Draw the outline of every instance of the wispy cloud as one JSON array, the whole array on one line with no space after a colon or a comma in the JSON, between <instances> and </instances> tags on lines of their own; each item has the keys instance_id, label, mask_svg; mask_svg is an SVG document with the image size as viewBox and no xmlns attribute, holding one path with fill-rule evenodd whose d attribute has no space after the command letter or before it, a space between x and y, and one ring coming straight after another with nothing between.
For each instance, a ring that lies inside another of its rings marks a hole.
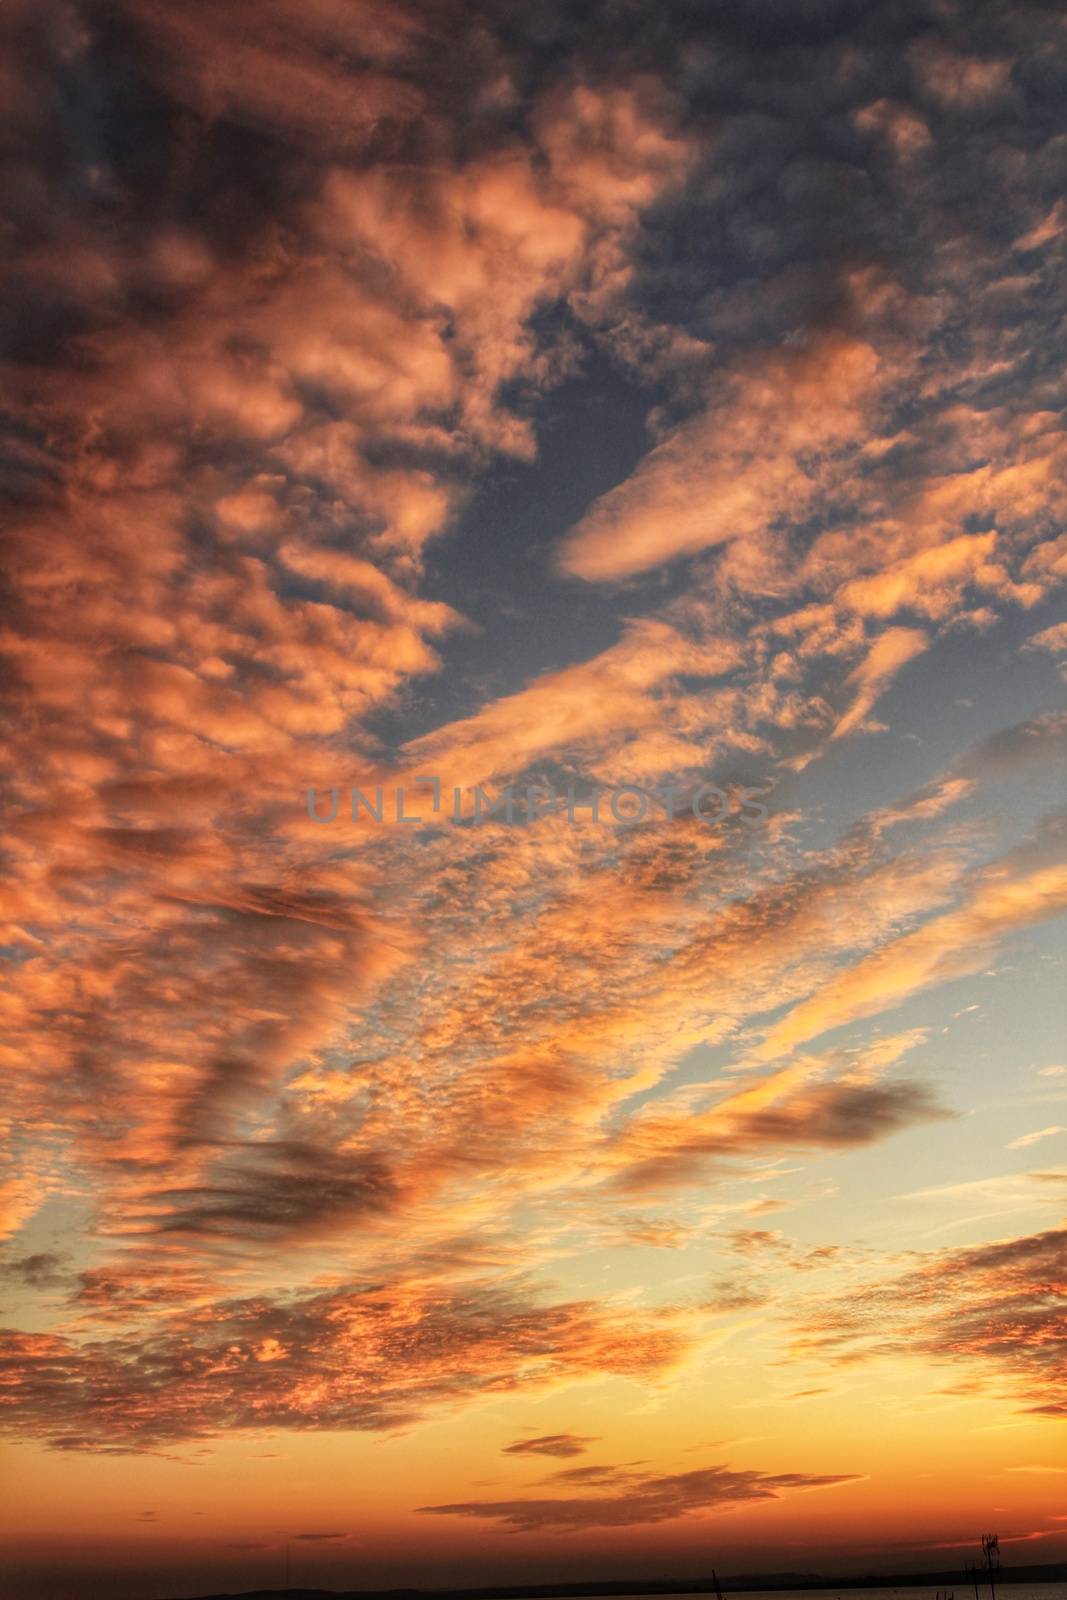
<instances>
[{"instance_id":1,"label":"wispy cloud","mask_svg":"<svg viewBox=\"0 0 1067 1600\"><path fill-rule=\"evenodd\" d=\"M1047 1138L1061 1134L1067 1130L1063 1125L1054 1125L1022 1135L1011 1141L1007 1144L1006 1149L1013 1150L1027 1148Z\"/></svg>"},{"instance_id":2,"label":"wispy cloud","mask_svg":"<svg viewBox=\"0 0 1067 1600\"><path fill-rule=\"evenodd\" d=\"M1051 1416L1064 1414L1063 1383L1067 1373L1063 1340L1062 1258L1067 1234L1057 1229L972 1247L928 1253L906 1271L880 1282L854 1288L847 1296L834 1300L801 1323L795 1347L798 1352L817 1354L845 1364L899 1354L967 1365L985 1386L1004 1386L1027 1412Z\"/></svg>"}]
</instances>

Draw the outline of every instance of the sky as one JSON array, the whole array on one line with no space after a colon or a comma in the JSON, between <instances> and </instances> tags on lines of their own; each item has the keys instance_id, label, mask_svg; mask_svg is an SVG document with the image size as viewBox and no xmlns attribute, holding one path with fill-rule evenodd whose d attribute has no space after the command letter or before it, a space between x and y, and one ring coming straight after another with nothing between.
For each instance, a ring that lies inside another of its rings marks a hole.
<instances>
[{"instance_id":1,"label":"sky","mask_svg":"<svg viewBox=\"0 0 1067 1600\"><path fill-rule=\"evenodd\" d=\"M3 492L0 983L2 1561L19 1600L138 1600L276 1585L484 1584L699 1573L917 1571L954 1567L996 1530L1006 1566L1067 1558L1063 1321L1067 1104L1067 710L1065 317L1067 14L1050 0L551 0L526 8L496 0L10 0L4 11Z\"/></svg>"}]
</instances>

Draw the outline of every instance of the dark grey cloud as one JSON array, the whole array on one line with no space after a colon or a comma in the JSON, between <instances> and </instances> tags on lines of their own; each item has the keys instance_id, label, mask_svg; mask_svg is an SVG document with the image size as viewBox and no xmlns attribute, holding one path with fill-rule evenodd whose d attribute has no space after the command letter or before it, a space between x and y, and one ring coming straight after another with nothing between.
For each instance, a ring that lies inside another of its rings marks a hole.
<instances>
[{"instance_id":1,"label":"dark grey cloud","mask_svg":"<svg viewBox=\"0 0 1067 1600\"><path fill-rule=\"evenodd\" d=\"M783 1492L826 1487L858 1480L858 1474L814 1475L799 1473L769 1474L715 1466L678 1474L663 1475L614 1472L610 1469L591 1469L614 1478L618 1486L615 1493L578 1498L517 1498L501 1501L473 1501L417 1508L424 1513L495 1521L514 1532L533 1532L547 1528L562 1531L599 1527L617 1527L661 1522L730 1505L779 1498ZM585 1480L598 1485L605 1481L605 1475Z\"/></svg>"},{"instance_id":2,"label":"dark grey cloud","mask_svg":"<svg viewBox=\"0 0 1067 1600\"><path fill-rule=\"evenodd\" d=\"M998 731L986 739L972 752L960 762L955 770L960 776L977 778L1008 777L1018 773L1021 765L1067 769L1067 713L1050 712Z\"/></svg>"},{"instance_id":3,"label":"dark grey cloud","mask_svg":"<svg viewBox=\"0 0 1067 1600\"><path fill-rule=\"evenodd\" d=\"M903 1080L895 1083L875 1084L840 1082L820 1085L784 1099L782 1103L739 1116L727 1127L689 1136L682 1129L659 1153L627 1163L611 1180L613 1186L628 1193L642 1193L694 1181L716 1160L723 1162L764 1149L830 1149L861 1148L907 1128L955 1116L925 1084Z\"/></svg>"},{"instance_id":4,"label":"dark grey cloud","mask_svg":"<svg viewBox=\"0 0 1067 1600\"><path fill-rule=\"evenodd\" d=\"M296 1236L340 1227L363 1215L384 1214L395 1207L399 1192L385 1159L372 1155L355 1158L298 1141L263 1141L229 1152L215 1166L210 1184L161 1192L157 1198L167 1208L159 1223L159 1231L173 1234L262 1238Z\"/></svg>"},{"instance_id":5,"label":"dark grey cloud","mask_svg":"<svg viewBox=\"0 0 1067 1600\"><path fill-rule=\"evenodd\" d=\"M69 1281L69 1270L66 1257L53 1252L38 1252L15 1259L0 1262L0 1278L23 1285L31 1289L61 1287Z\"/></svg>"},{"instance_id":6,"label":"dark grey cloud","mask_svg":"<svg viewBox=\"0 0 1067 1600\"><path fill-rule=\"evenodd\" d=\"M560 1433L519 1440L504 1447L503 1453L516 1455L531 1454L555 1457L568 1457L582 1454L588 1445L595 1442L595 1436L584 1436L572 1433Z\"/></svg>"}]
</instances>

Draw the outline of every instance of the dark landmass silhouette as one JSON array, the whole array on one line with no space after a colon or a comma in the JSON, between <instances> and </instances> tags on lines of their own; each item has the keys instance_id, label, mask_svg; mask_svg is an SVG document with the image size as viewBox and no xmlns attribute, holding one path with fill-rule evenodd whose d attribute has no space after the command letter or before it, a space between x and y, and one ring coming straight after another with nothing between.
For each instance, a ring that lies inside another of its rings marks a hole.
<instances>
[{"instance_id":1,"label":"dark landmass silhouette","mask_svg":"<svg viewBox=\"0 0 1067 1600\"><path fill-rule=\"evenodd\" d=\"M711 1575L680 1578L657 1577L564 1583L504 1584L465 1588L396 1588L385 1590L344 1590L298 1587L263 1589L198 1596L194 1600L582 1600L586 1597L638 1595L716 1594L716 1583ZM722 1575L718 1583L725 1595L748 1592L905 1587L959 1588L956 1600L968 1600L974 1591L974 1575L961 1567L923 1573L873 1573L831 1576L813 1572ZM1067 1561L996 1569L993 1576L996 1584L1067 1582ZM983 1571L977 1575L980 1595L988 1600L988 1576Z\"/></svg>"}]
</instances>

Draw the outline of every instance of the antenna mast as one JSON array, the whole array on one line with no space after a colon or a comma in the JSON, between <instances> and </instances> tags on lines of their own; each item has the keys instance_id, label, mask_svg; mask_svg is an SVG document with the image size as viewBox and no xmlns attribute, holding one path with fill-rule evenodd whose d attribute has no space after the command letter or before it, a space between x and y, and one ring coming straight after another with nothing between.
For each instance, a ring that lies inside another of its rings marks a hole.
<instances>
[{"instance_id":1,"label":"antenna mast","mask_svg":"<svg viewBox=\"0 0 1067 1600\"><path fill-rule=\"evenodd\" d=\"M991 1600L996 1600L994 1577L995 1571L999 1569L999 1537L994 1534L983 1535L982 1546L988 1573L991 1596Z\"/></svg>"}]
</instances>

